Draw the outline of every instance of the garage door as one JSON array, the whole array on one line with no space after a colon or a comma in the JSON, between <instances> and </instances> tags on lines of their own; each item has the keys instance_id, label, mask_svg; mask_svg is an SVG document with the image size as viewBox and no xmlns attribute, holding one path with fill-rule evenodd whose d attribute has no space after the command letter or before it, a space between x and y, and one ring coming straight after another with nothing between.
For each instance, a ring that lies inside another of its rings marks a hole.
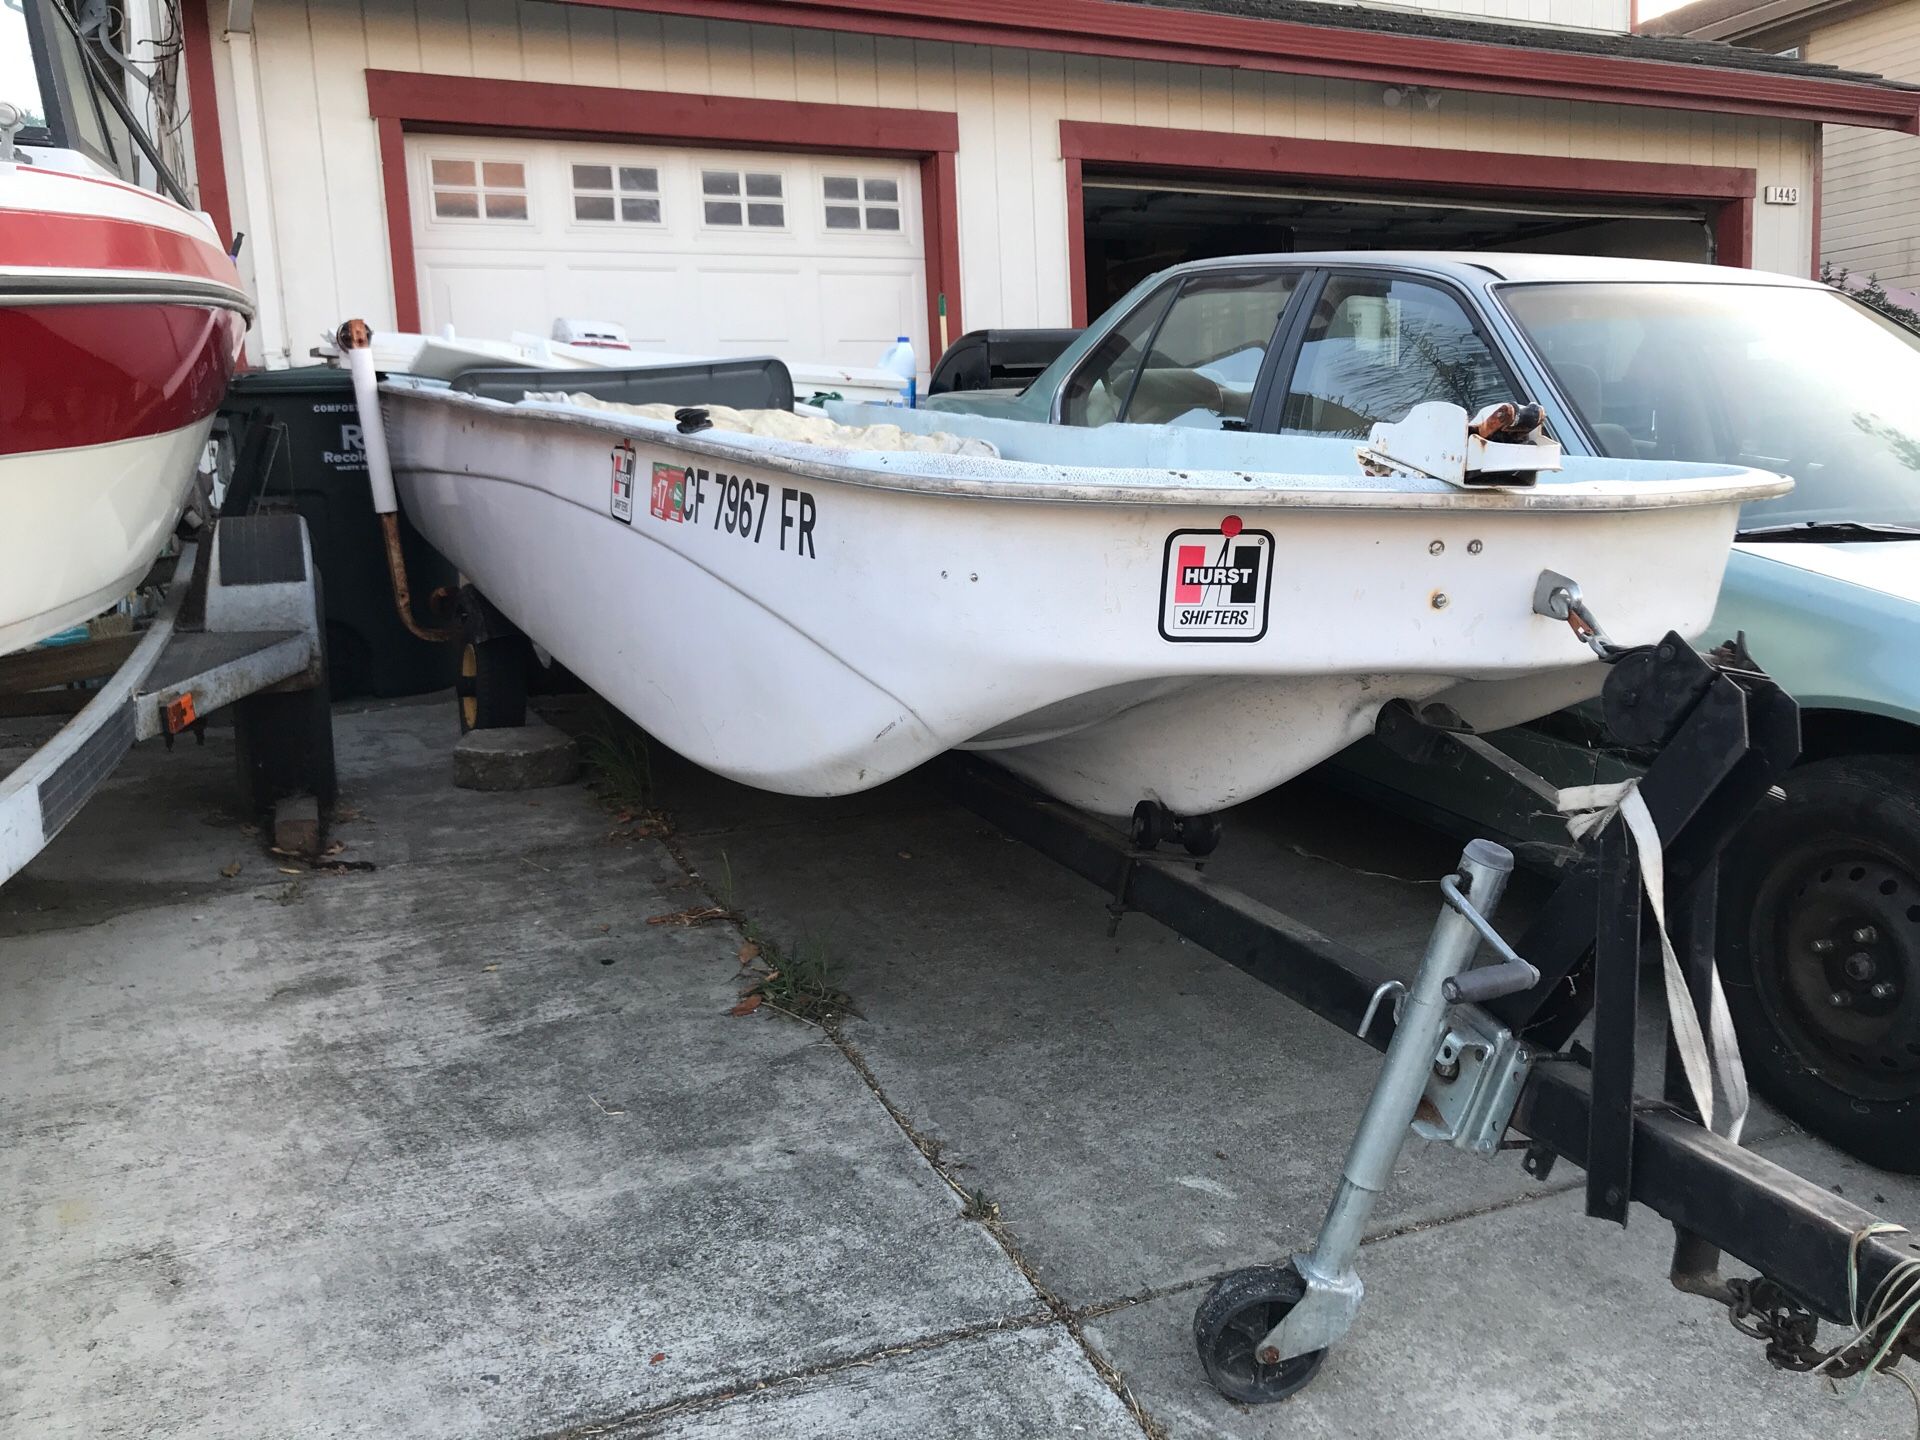
<instances>
[{"instance_id":1,"label":"garage door","mask_svg":"<svg viewBox=\"0 0 1920 1440\"><path fill-rule=\"evenodd\" d=\"M647 146L416 136L407 140L414 232L424 326L431 333L450 323L463 335L503 339L516 331L548 336L555 317L612 320L625 326L635 347L701 354L775 353L796 361L871 366L898 334L911 335L924 364L928 356L917 169L908 162Z\"/></svg>"}]
</instances>

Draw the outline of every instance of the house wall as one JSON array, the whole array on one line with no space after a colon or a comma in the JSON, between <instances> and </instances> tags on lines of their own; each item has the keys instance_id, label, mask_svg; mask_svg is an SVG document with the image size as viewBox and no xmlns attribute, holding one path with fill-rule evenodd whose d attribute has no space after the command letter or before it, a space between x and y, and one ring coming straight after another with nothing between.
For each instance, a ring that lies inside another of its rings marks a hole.
<instances>
[{"instance_id":1,"label":"house wall","mask_svg":"<svg viewBox=\"0 0 1920 1440\"><path fill-rule=\"evenodd\" d=\"M1920 136L1830 125L1825 138L1821 257L1854 272L1877 275L1886 284L1902 288L1920 287ZM1806 44L1807 58L1822 63L1870 71L1897 80L1920 82L1920 2L1909 0L1822 25Z\"/></svg>"},{"instance_id":2,"label":"house wall","mask_svg":"<svg viewBox=\"0 0 1920 1440\"><path fill-rule=\"evenodd\" d=\"M1380 85L1276 74L1060 55L494 0L258 0L252 44L264 171L249 188L239 168L249 140L229 133L226 150L236 229L277 236L270 262L285 319L283 351L299 363L316 340L348 314L391 326L394 306L375 126L369 118L364 73L367 67L679 92L947 111L958 115L957 173L962 285L967 327L1069 324L1067 176L1058 138L1061 119L1532 155L1750 167L1761 184L1812 185L1814 126L1793 122L1448 91L1437 109L1386 106ZM1755 266L1804 275L1811 262L1810 205L1754 208ZM248 83L230 55L215 55L226 88ZM256 203L271 208L270 225L252 223Z\"/></svg>"}]
</instances>

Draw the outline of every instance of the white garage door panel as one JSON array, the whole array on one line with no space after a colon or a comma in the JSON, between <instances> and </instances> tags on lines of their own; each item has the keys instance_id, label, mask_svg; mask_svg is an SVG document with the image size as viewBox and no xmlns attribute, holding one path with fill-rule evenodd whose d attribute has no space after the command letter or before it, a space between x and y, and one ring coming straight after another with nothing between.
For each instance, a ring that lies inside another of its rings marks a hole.
<instances>
[{"instance_id":1,"label":"white garage door panel","mask_svg":"<svg viewBox=\"0 0 1920 1440\"><path fill-rule=\"evenodd\" d=\"M416 254L427 330L450 324L468 336L548 335L557 316L617 321L636 345L690 353L738 354L771 351L798 361L870 366L900 333L912 337L924 368L930 364L917 168L908 162L667 147L415 135L408 138Z\"/></svg>"},{"instance_id":2,"label":"white garage door panel","mask_svg":"<svg viewBox=\"0 0 1920 1440\"><path fill-rule=\"evenodd\" d=\"M801 322L810 309L807 293L809 278L799 266L733 268L709 266L701 268L697 282L699 316L692 324L716 343L733 350L748 346L776 349L799 355L787 347L812 342L811 327Z\"/></svg>"},{"instance_id":3,"label":"white garage door panel","mask_svg":"<svg viewBox=\"0 0 1920 1440\"><path fill-rule=\"evenodd\" d=\"M428 310L446 316L463 334L505 337L518 327L519 297L546 289L546 267L540 263L515 266L481 263L458 263L441 265L430 271L426 298Z\"/></svg>"},{"instance_id":4,"label":"white garage door panel","mask_svg":"<svg viewBox=\"0 0 1920 1440\"><path fill-rule=\"evenodd\" d=\"M916 328L916 308L922 305L923 284L917 272L902 271L890 273L868 270L840 272L824 271L819 275L817 290L821 331L828 344L877 355L900 334L913 334ZM926 365L932 362L916 343L916 353Z\"/></svg>"},{"instance_id":5,"label":"white garage door panel","mask_svg":"<svg viewBox=\"0 0 1920 1440\"><path fill-rule=\"evenodd\" d=\"M674 350L677 335L687 330L692 308L687 299L687 281L680 267L670 263L644 266L568 261L554 263L550 293L553 299L553 314L574 317L624 318L632 344ZM546 324L519 324L517 328L528 333L549 334L551 320Z\"/></svg>"}]
</instances>

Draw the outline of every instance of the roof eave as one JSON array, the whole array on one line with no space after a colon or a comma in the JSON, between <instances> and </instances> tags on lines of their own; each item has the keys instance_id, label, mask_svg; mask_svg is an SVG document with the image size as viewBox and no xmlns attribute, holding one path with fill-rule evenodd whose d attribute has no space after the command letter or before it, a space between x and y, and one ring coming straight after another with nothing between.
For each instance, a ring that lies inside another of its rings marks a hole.
<instances>
[{"instance_id":1,"label":"roof eave","mask_svg":"<svg viewBox=\"0 0 1920 1440\"><path fill-rule=\"evenodd\" d=\"M1446 89L1829 123L1920 133L1920 91L1842 80L1551 50L1128 4L1115 0L970 0L965 14L917 12L892 0L560 0L572 4L778 26L1321 76L1388 84L1424 84Z\"/></svg>"}]
</instances>

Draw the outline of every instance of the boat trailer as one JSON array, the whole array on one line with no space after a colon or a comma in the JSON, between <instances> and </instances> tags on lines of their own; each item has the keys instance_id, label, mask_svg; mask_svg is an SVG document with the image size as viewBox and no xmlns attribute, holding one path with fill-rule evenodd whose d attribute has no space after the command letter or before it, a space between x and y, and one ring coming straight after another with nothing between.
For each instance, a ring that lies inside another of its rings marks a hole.
<instances>
[{"instance_id":1,"label":"boat trailer","mask_svg":"<svg viewBox=\"0 0 1920 1440\"><path fill-rule=\"evenodd\" d=\"M1613 812L1587 836L1539 912L1509 945L1492 924L1513 862L1504 847L1478 839L1442 883L1443 907L1415 979L1404 983L1370 959L1207 876L1204 858L1219 830L1144 810L1128 833L1045 796L977 757L955 754L941 768L942 782L959 803L1109 893L1111 914L1143 913L1387 1054L1314 1249L1285 1263L1234 1271L1217 1282L1195 1313L1195 1341L1208 1376L1225 1396L1245 1403L1279 1400L1305 1386L1353 1321L1363 1290L1354 1266L1368 1216L1411 1132L1483 1155L1522 1149L1526 1174L1543 1181L1561 1157L1586 1169L1586 1213L1624 1225L1635 1200L1675 1225L1671 1283L1721 1305L1777 1368L1843 1378L1920 1359L1920 1239L1724 1138L1702 1122L1669 1016L1664 1094L1649 1099L1634 1092L1644 888L1625 814ZM1798 708L1734 642L1706 656L1672 633L1656 646L1598 650L1609 666L1601 703L1611 739L1655 756L1636 787L1659 838L1677 960L1703 1026L1711 1015L1719 853L1786 773L1799 751ZM1438 764L1502 763L1443 713L1425 716L1398 702L1381 712L1375 734L1403 755ZM1180 836L1199 857L1154 854L1162 836ZM1843 1327L1840 1344L1820 1345L1819 1321ZM1723 1277L1722 1253L1757 1273ZM1484 946L1495 962L1472 965ZM1574 1038L1591 1017L1589 1043Z\"/></svg>"},{"instance_id":2,"label":"boat trailer","mask_svg":"<svg viewBox=\"0 0 1920 1440\"><path fill-rule=\"evenodd\" d=\"M140 589L165 589L158 612L128 633L65 647L26 650L0 659L0 717L70 716L56 733L11 770L0 770L0 885L12 878L61 832L139 740L190 735L203 742L208 716L232 707L236 765L244 803L255 813L275 812L284 802L311 798L323 812L333 803L336 775L324 649L324 602L305 522L296 514L264 513L220 518L157 565Z\"/></svg>"}]
</instances>

